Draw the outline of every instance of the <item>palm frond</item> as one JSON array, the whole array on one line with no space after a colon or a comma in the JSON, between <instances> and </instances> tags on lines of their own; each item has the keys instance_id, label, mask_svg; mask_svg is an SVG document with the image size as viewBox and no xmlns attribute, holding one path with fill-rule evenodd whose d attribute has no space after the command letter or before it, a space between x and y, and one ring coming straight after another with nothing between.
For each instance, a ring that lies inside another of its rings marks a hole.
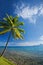
<instances>
[{"instance_id":1,"label":"palm frond","mask_svg":"<svg viewBox=\"0 0 43 65\"><path fill-rule=\"evenodd\" d=\"M1 28L5 29L9 29L11 27L7 24L9 23L4 22L0 22L0 30Z\"/></svg>"},{"instance_id":2,"label":"palm frond","mask_svg":"<svg viewBox=\"0 0 43 65\"><path fill-rule=\"evenodd\" d=\"M18 39L18 37L17 37L15 32L13 31L15 30L11 30L13 38L16 39Z\"/></svg>"},{"instance_id":3,"label":"palm frond","mask_svg":"<svg viewBox=\"0 0 43 65\"><path fill-rule=\"evenodd\" d=\"M13 22L15 23L18 22L18 18L20 17L17 16L13 18Z\"/></svg>"},{"instance_id":4,"label":"palm frond","mask_svg":"<svg viewBox=\"0 0 43 65\"><path fill-rule=\"evenodd\" d=\"M18 16L14 17L10 16L7 14L6 13L7 17L5 18L4 19L5 22L0 22L0 29L3 29L1 30L0 31L0 35L3 34L4 34L10 31L12 32L12 36L16 39L19 39L17 38L22 39L23 39L23 37L21 33L22 31L24 34L24 30L18 27L24 25L24 23L19 21L18 18Z\"/></svg>"},{"instance_id":5,"label":"palm frond","mask_svg":"<svg viewBox=\"0 0 43 65\"><path fill-rule=\"evenodd\" d=\"M8 23L0 21L0 25L7 26L8 24Z\"/></svg>"},{"instance_id":6,"label":"palm frond","mask_svg":"<svg viewBox=\"0 0 43 65\"><path fill-rule=\"evenodd\" d=\"M20 27L18 26L23 26L24 24L24 22L18 22L17 21L16 26Z\"/></svg>"},{"instance_id":7,"label":"palm frond","mask_svg":"<svg viewBox=\"0 0 43 65\"><path fill-rule=\"evenodd\" d=\"M4 28L4 26L0 26L0 28Z\"/></svg>"},{"instance_id":8,"label":"palm frond","mask_svg":"<svg viewBox=\"0 0 43 65\"><path fill-rule=\"evenodd\" d=\"M14 25L12 21L12 16L10 16L7 14L6 13L7 17L6 18L2 18L11 26L15 26Z\"/></svg>"},{"instance_id":9,"label":"palm frond","mask_svg":"<svg viewBox=\"0 0 43 65\"><path fill-rule=\"evenodd\" d=\"M20 22L17 24L21 25L24 25L24 22Z\"/></svg>"},{"instance_id":10,"label":"palm frond","mask_svg":"<svg viewBox=\"0 0 43 65\"><path fill-rule=\"evenodd\" d=\"M14 25L9 15L7 14L6 14L9 20L9 21L14 28Z\"/></svg>"},{"instance_id":11,"label":"palm frond","mask_svg":"<svg viewBox=\"0 0 43 65\"><path fill-rule=\"evenodd\" d=\"M7 18L3 18L4 22L5 21L10 25L11 25L10 20Z\"/></svg>"},{"instance_id":12,"label":"palm frond","mask_svg":"<svg viewBox=\"0 0 43 65\"><path fill-rule=\"evenodd\" d=\"M23 39L23 38L20 32L17 28L15 28L12 30L16 33L16 37L22 39Z\"/></svg>"},{"instance_id":13,"label":"palm frond","mask_svg":"<svg viewBox=\"0 0 43 65\"><path fill-rule=\"evenodd\" d=\"M12 21L13 19L13 17L11 16L9 16Z\"/></svg>"},{"instance_id":14,"label":"palm frond","mask_svg":"<svg viewBox=\"0 0 43 65\"><path fill-rule=\"evenodd\" d=\"M6 30L1 30L0 33L0 35L4 34L12 30L10 29L4 29Z\"/></svg>"},{"instance_id":15,"label":"palm frond","mask_svg":"<svg viewBox=\"0 0 43 65\"><path fill-rule=\"evenodd\" d=\"M21 34L21 32L24 33L25 33L24 29L18 28L18 29L20 32Z\"/></svg>"}]
</instances>

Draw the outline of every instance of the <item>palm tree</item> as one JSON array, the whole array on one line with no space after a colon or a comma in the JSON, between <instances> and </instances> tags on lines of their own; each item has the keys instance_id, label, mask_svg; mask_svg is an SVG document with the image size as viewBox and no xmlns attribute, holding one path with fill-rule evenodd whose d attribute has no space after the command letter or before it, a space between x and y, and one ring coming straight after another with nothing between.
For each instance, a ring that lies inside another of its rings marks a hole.
<instances>
[{"instance_id":1,"label":"palm tree","mask_svg":"<svg viewBox=\"0 0 43 65\"><path fill-rule=\"evenodd\" d=\"M3 19L5 20L3 21L4 22L0 21L0 35L4 34L8 32L10 32L6 43L5 47L2 52L1 55L1 57L4 53L6 49L11 36L12 35L14 39L23 39L22 32L24 32L24 30L19 27L25 24L24 23L19 21L18 18L18 16L14 17L10 16L7 14L6 13L7 17Z\"/></svg>"}]
</instances>

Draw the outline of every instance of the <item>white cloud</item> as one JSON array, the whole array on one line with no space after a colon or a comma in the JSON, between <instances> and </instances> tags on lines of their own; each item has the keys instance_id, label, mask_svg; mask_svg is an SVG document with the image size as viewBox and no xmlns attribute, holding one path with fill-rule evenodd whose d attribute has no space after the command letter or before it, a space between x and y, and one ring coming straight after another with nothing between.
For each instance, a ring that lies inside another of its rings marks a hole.
<instances>
[{"instance_id":1,"label":"white cloud","mask_svg":"<svg viewBox=\"0 0 43 65\"><path fill-rule=\"evenodd\" d=\"M26 42L18 43L12 46L33 46L43 44L43 41L36 41L32 42Z\"/></svg>"},{"instance_id":2,"label":"white cloud","mask_svg":"<svg viewBox=\"0 0 43 65\"><path fill-rule=\"evenodd\" d=\"M39 15L43 15L43 4L41 4L39 8Z\"/></svg>"},{"instance_id":3,"label":"white cloud","mask_svg":"<svg viewBox=\"0 0 43 65\"><path fill-rule=\"evenodd\" d=\"M32 41L28 42L30 41L25 42L17 43L13 41L11 42L9 42L8 46L33 46L43 44L43 34L42 37L41 35L37 41ZM6 42L0 42L0 46L5 46L6 44ZM2 43L3 43L3 44L2 45Z\"/></svg>"},{"instance_id":4,"label":"white cloud","mask_svg":"<svg viewBox=\"0 0 43 65\"><path fill-rule=\"evenodd\" d=\"M43 15L43 7L40 12L40 15Z\"/></svg>"},{"instance_id":5,"label":"white cloud","mask_svg":"<svg viewBox=\"0 0 43 65\"><path fill-rule=\"evenodd\" d=\"M31 9L27 6L28 7L24 7L21 9L20 10L18 9L16 13L17 13L18 16L20 16L25 19L29 19L31 23L36 23L36 19L35 19L38 12L38 9L36 8L31 8Z\"/></svg>"},{"instance_id":6,"label":"white cloud","mask_svg":"<svg viewBox=\"0 0 43 65\"><path fill-rule=\"evenodd\" d=\"M35 42L24 42L22 43L18 43L17 47L18 46L29 46L40 45Z\"/></svg>"},{"instance_id":7,"label":"white cloud","mask_svg":"<svg viewBox=\"0 0 43 65\"><path fill-rule=\"evenodd\" d=\"M15 12L18 16L20 16L24 19L29 19L30 24L31 23L34 23L35 24L38 16L41 15L43 15L43 5L42 4L39 6L34 6L30 7L28 4L26 7L26 5L22 3L21 7L20 5L19 7L17 4Z\"/></svg>"},{"instance_id":8,"label":"white cloud","mask_svg":"<svg viewBox=\"0 0 43 65\"><path fill-rule=\"evenodd\" d=\"M43 44L43 35L41 35L38 40L34 41L32 41L28 42L30 41L18 43L15 42L15 45L14 44L14 42L10 43L11 44L14 46L32 46Z\"/></svg>"},{"instance_id":9,"label":"white cloud","mask_svg":"<svg viewBox=\"0 0 43 65\"><path fill-rule=\"evenodd\" d=\"M43 34L42 37L41 35L37 41L31 41L29 42L30 41L26 42L16 43L15 46L33 46L43 44ZM11 43L14 45L14 42Z\"/></svg>"},{"instance_id":10,"label":"white cloud","mask_svg":"<svg viewBox=\"0 0 43 65\"><path fill-rule=\"evenodd\" d=\"M43 34L41 37L40 35L40 40L43 41Z\"/></svg>"},{"instance_id":11,"label":"white cloud","mask_svg":"<svg viewBox=\"0 0 43 65\"><path fill-rule=\"evenodd\" d=\"M34 41L30 42L32 41L28 42L30 41L26 42L17 43L15 42L9 42L8 46L34 46L38 45L43 44L43 41L41 40L37 41ZM5 43L7 42L0 42L0 46L5 46ZM2 45L2 43L3 43L3 44Z\"/></svg>"}]
</instances>

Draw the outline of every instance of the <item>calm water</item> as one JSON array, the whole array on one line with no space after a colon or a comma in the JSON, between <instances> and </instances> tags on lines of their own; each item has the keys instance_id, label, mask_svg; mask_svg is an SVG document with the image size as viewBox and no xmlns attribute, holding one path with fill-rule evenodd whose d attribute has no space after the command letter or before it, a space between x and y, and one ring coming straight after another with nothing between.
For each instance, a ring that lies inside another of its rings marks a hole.
<instances>
[{"instance_id":1,"label":"calm water","mask_svg":"<svg viewBox=\"0 0 43 65\"><path fill-rule=\"evenodd\" d=\"M12 52L13 54L16 50L16 52L21 53L27 54L30 55L28 54L33 55L43 56L43 45L38 45L40 46L9 46L8 45L7 50ZM4 48L4 46L0 46L0 51L1 53Z\"/></svg>"}]
</instances>

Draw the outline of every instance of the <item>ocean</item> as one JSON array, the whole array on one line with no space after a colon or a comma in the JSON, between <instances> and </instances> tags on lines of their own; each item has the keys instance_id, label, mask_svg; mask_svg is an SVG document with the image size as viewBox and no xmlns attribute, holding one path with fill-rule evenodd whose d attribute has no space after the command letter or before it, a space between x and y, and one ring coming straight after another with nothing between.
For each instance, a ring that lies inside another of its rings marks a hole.
<instances>
[{"instance_id":1,"label":"ocean","mask_svg":"<svg viewBox=\"0 0 43 65\"><path fill-rule=\"evenodd\" d=\"M4 54L2 55L10 61L13 61L15 64L15 61L17 65L43 65L43 45L39 45L35 46L8 46ZM4 46L0 46L0 52L1 54L4 48Z\"/></svg>"},{"instance_id":2,"label":"ocean","mask_svg":"<svg viewBox=\"0 0 43 65\"><path fill-rule=\"evenodd\" d=\"M38 57L43 56L43 45L38 45L36 46L8 46L6 50L7 51L14 53L17 52L17 53L29 56L40 56ZM5 46L0 46L0 53L3 51L4 47Z\"/></svg>"}]
</instances>

